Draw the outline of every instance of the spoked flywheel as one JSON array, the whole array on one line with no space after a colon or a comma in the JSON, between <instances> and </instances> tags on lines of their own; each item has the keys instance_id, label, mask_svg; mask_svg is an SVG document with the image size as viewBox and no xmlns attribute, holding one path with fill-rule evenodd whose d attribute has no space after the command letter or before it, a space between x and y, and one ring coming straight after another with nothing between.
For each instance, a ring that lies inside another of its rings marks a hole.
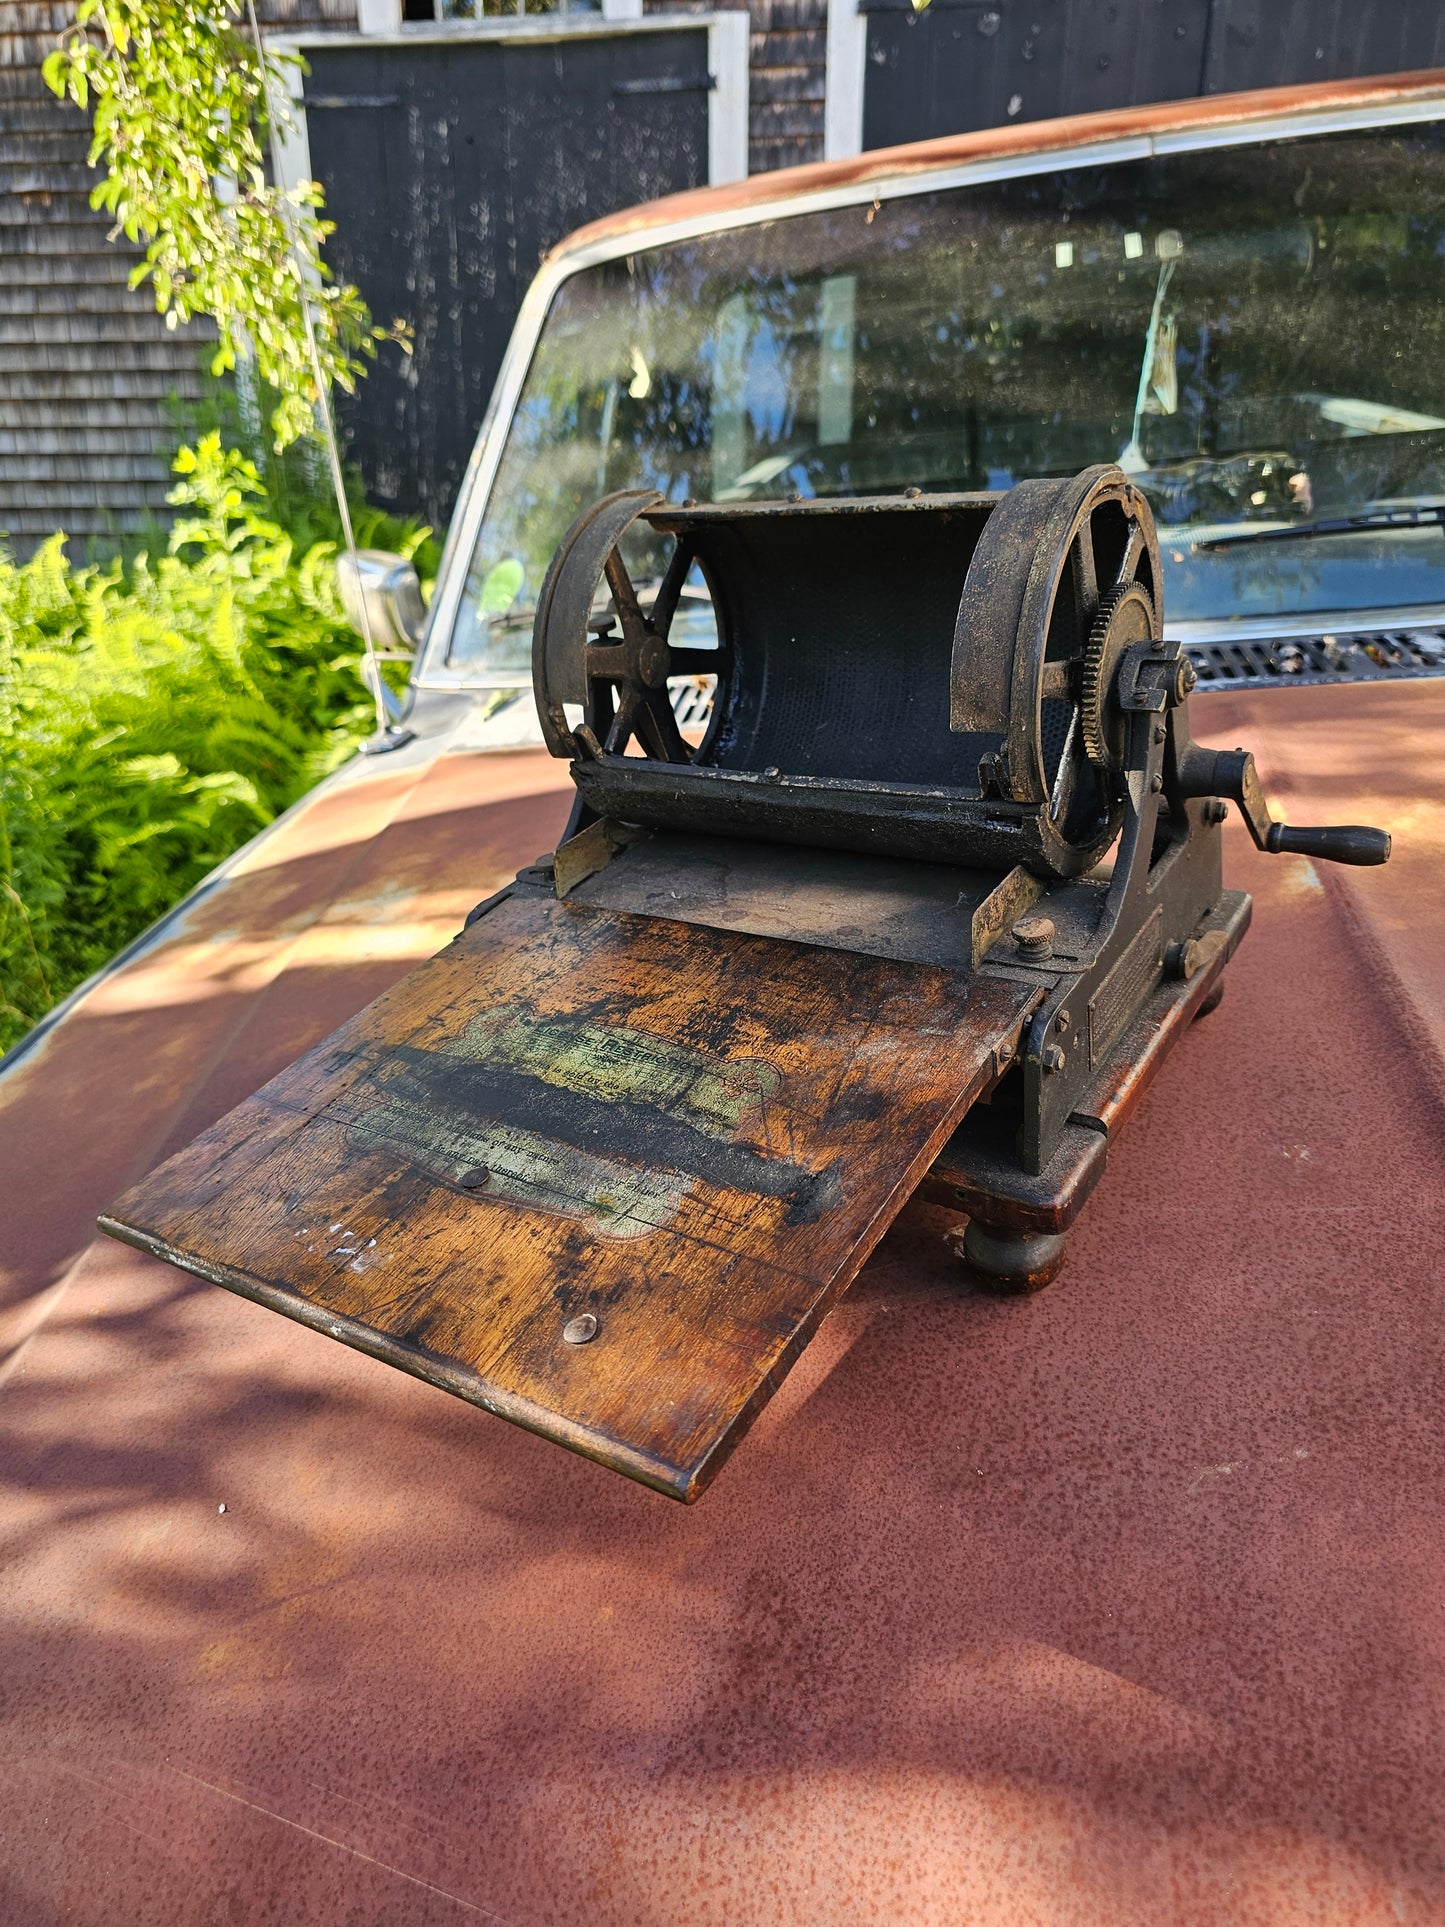
<instances>
[{"instance_id":1,"label":"spoked flywheel","mask_svg":"<svg viewBox=\"0 0 1445 1927\"><path fill-rule=\"evenodd\" d=\"M1118 468L1100 465L1068 480L1021 481L1002 499L986 525L967 577L955 640L952 727L1002 737L1000 749L985 757L979 780L985 791L1018 803L1043 805L1050 865L1064 875L1088 865L1111 838L1120 812L1124 721L1113 699L1113 675L1130 644L1157 635L1161 573L1157 539L1146 500Z\"/></svg>"},{"instance_id":2,"label":"spoked flywheel","mask_svg":"<svg viewBox=\"0 0 1445 1927\"><path fill-rule=\"evenodd\" d=\"M621 538L640 516L663 503L658 492L638 490L608 497L577 520L557 551L543 585L534 632L534 680L544 737L553 754L585 758L626 753L632 745L646 757L670 763L688 763L694 753L679 729L668 688L669 678L716 673L721 662L718 649L675 649L669 639L686 580L696 561L694 546L685 533L678 537L649 607L644 611L620 551ZM582 708L581 723L568 721L566 705ZM605 581L607 606L598 608Z\"/></svg>"}]
</instances>

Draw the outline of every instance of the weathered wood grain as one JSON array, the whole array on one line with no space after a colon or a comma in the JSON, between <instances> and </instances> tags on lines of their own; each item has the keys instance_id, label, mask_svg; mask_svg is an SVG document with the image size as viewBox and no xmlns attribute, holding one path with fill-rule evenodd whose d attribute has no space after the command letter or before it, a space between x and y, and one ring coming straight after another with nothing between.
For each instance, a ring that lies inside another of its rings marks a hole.
<instances>
[{"instance_id":1,"label":"weathered wood grain","mask_svg":"<svg viewBox=\"0 0 1445 1927\"><path fill-rule=\"evenodd\" d=\"M991 1073L996 1046L1017 1035L1037 993L1025 985L536 898L513 897L124 1197L102 1221L104 1228L684 1500L697 1496L767 1399ZM587 1312L599 1322L591 1342L568 1344L562 1328Z\"/></svg>"}]
</instances>

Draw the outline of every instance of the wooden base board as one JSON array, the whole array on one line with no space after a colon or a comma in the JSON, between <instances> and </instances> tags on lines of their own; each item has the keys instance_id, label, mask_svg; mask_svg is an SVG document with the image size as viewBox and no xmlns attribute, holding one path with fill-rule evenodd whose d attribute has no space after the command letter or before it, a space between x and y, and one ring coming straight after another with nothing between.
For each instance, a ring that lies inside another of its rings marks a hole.
<instances>
[{"instance_id":1,"label":"wooden base board","mask_svg":"<svg viewBox=\"0 0 1445 1927\"><path fill-rule=\"evenodd\" d=\"M106 1230L685 1501L697 1497L767 1400L979 1092L992 1080L999 1045L1016 1043L1039 992L1030 985L523 895L501 902L453 943L123 1197L101 1223Z\"/></svg>"}]
</instances>

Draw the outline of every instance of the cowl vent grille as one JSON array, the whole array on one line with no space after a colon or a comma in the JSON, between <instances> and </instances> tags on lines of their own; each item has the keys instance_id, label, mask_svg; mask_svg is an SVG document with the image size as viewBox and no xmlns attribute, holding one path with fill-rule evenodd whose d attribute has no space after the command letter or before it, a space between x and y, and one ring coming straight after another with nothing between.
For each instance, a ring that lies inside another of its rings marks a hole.
<instances>
[{"instance_id":1,"label":"cowl vent grille","mask_svg":"<svg viewBox=\"0 0 1445 1927\"><path fill-rule=\"evenodd\" d=\"M1212 642L1188 647L1198 674L1200 690L1227 689L1248 684L1318 684L1445 676L1445 630L1414 631Z\"/></svg>"}]
</instances>

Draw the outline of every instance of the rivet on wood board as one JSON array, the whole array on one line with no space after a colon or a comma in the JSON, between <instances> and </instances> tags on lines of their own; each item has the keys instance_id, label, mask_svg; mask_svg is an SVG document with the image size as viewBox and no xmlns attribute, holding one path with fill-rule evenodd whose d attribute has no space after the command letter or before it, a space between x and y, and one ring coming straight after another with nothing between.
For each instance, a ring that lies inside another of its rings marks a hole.
<instances>
[{"instance_id":1,"label":"rivet on wood board","mask_svg":"<svg viewBox=\"0 0 1445 1927\"><path fill-rule=\"evenodd\" d=\"M595 1338L599 1329L599 1321L593 1313L583 1313L573 1318L564 1326L562 1335L565 1342L575 1345L585 1344Z\"/></svg>"}]
</instances>

